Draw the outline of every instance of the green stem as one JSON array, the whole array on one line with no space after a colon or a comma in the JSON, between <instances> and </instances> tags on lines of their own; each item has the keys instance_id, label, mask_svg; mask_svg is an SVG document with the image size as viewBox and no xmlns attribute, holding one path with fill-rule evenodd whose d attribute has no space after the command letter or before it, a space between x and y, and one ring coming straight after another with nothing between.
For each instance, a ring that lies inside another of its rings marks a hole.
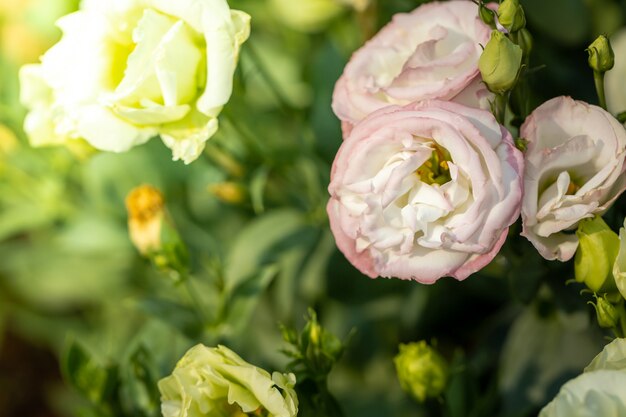
<instances>
[{"instance_id":1,"label":"green stem","mask_svg":"<svg viewBox=\"0 0 626 417\"><path fill-rule=\"evenodd\" d=\"M192 303L200 318L204 327L210 324L203 303L198 296L198 293L192 282L192 275L186 274L182 279L186 291L192 302Z\"/></svg>"},{"instance_id":2,"label":"green stem","mask_svg":"<svg viewBox=\"0 0 626 417\"><path fill-rule=\"evenodd\" d=\"M596 71L594 71L594 80L600 106L601 107L606 110L607 108L606 103L604 83L604 73Z\"/></svg>"},{"instance_id":3,"label":"green stem","mask_svg":"<svg viewBox=\"0 0 626 417\"><path fill-rule=\"evenodd\" d=\"M509 96L510 92L505 92L507 93L496 94L495 98L494 107L494 115L499 124L504 125L506 114L506 109L508 101Z\"/></svg>"}]
</instances>

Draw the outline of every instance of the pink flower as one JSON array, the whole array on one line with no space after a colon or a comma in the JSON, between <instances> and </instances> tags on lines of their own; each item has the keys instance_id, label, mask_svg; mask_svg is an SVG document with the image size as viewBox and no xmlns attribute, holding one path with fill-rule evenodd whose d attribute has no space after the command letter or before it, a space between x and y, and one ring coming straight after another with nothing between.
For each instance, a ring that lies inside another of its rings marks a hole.
<instances>
[{"instance_id":1,"label":"pink flower","mask_svg":"<svg viewBox=\"0 0 626 417\"><path fill-rule=\"evenodd\" d=\"M372 114L356 125L339 150L333 165L329 190L331 197L327 207L331 225L338 247L355 267L372 278L379 276L416 280L423 283L432 283L446 275L461 280L484 267L494 258L505 240L508 228L518 218L522 192L523 155L514 147L511 136L489 112L449 102L428 101L404 106L389 106Z\"/></svg>"},{"instance_id":2,"label":"pink flower","mask_svg":"<svg viewBox=\"0 0 626 417\"><path fill-rule=\"evenodd\" d=\"M604 213L626 187L625 168L626 131L613 116L599 107L565 97L557 97L541 105L527 119L521 128L521 136L529 142L525 156L524 195L522 208L523 230L522 235L528 238L545 259L567 261L574 255L578 245L578 239L574 233L580 220Z\"/></svg>"},{"instance_id":3,"label":"pink flower","mask_svg":"<svg viewBox=\"0 0 626 417\"><path fill-rule=\"evenodd\" d=\"M477 63L483 48L489 39L491 29L479 19L477 5L468 0L427 3L408 14L396 14L392 21L360 49L355 52L335 87L332 106L335 113L343 122L344 134L349 133L350 127L372 112L391 104L403 105L413 102L430 99L451 100L473 107L488 109L491 95L481 81Z\"/></svg>"}]
</instances>

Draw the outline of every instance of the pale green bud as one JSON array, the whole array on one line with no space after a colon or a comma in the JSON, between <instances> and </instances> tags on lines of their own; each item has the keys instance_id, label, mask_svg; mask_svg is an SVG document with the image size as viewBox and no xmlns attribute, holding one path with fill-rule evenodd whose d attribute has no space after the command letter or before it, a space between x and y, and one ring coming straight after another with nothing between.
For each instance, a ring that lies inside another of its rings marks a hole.
<instances>
[{"instance_id":1,"label":"pale green bud","mask_svg":"<svg viewBox=\"0 0 626 417\"><path fill-rule=\"evenodd\" d=\"M520 46L523 52L524 57L528 56L531 52L533 48L533 38L531 34L527 29L524 28L514 34L514 40L516 44Z\"/></svg>"},{"instance_id":2,"label":"pale green bud","mask_svg":"<svg viewBox=\"0 0 626 417\"><path fill-rule=\"evenodd\" d=\"M501 32L494 30L492 32L491 37L479 59L479 68L482 78L489 90L495 93L503 93L512 89L516 84L520 70L523 52L520 47L516 45Z\"/></svg>"},{"instance_id":3,"label":"pale green bud","mask_svg":"<svg viewBox=\"0 0 626 417\"><path fill-rule=\"evenodd\" d=\"M619 235L619 247L617 256L613 265L613 276L617 287L621 295L626 299L626 220L625 218L624 227L620 228Z\"/></svg>"},{"instance_id":4,"label":"pale green bud","mask_svg":"<svg viewBox=\"0 0 626 417\"><path fill-rule=\"evenodd\" d=\"M163 417L204 417L208 416L237 417L249 415L260 415L270 417L296 417L298 410L298 401L294 388L296 380L293 374L269 373L246 362L231 350L221 345L213 349L200 344L189 350L178 363L172 374L159 381L158 386L161 396L161 409Z\"/></svg>"},{"instance_id":5,"label":"pale green bud","mask_svg":"<svg viewBox=\"0 0 626 417\"><path fill-rule=\"evenodd\" d=\"M505 0L498 6L498 17L500 24L504 27L511 33L516 32L525 27L526 23L525 14L523 9L518 0Z\"/></svg>"},{"instance_id":6,"label":"pale green bud","mask_svg":"<svg viewBox=\"0 0 626 417\"><path fill-rule=\"evenodd\" d=\"M424 341L407 344L400 344L399 349L399 353L394 359L397 374L402 388L420 402L424 402L428 398L435 398L441 395L446 386L448 375L448 365L446 361L435 349L431 347Z\"/></svg>"},{"instance_id":7,"label":"pale green bud","mask_svg":"<svg viewBox=\"0 0 626 417\"><path fill-rule=\"evenodd\" d=\"M620 245L619 239L616 233L609 228L600 216L593 217L595 218L582 220L579 224L576 234L579 240L579 246L575 258L575 277L578 282L583 282L594 292L608 292L615 289L615 282L612 276L613 265L616 259Z\"/></svg>"},{"instance_id":8,"label":"pale green bud","mask_svg":"<svg viewBox=\"0 0 626 417\"><path fill-rule=\"evenodd\" d=\"M586 50L589 54L588 61L589 65L594 71L602 73L606 72L613 68L614 64L614 53L609 40L606 36L600 34Z\"/></svg>"},{"instance_id":9,"label":"pale green bud","mask_svg":"<svg viewBox=\"0 0 626 417\"><path fill-rule=\"evenodd\" d=\"M596 311L597 320L600 327L605 328L614 328L619 324L620 316L618 309L607 299L606 295L600 297L596 296L596 303L588 302L593 305Z\"/></svg>"}]
</instances>

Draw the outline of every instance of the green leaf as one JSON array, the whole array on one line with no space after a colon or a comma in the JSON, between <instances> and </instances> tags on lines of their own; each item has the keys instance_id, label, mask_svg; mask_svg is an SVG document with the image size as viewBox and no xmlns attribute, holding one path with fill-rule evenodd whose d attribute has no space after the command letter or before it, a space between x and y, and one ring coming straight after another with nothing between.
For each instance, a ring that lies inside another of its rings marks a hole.
<instances>
[{"instance_id":1,"label":"green leaf","mask_svg":"<svg viewBox=\"0 0 626 417\"><path fill-rule=\"evenodd\" d=\"M542 316L535 306L531 306L522 313L512 326L502 351L500 363L500 389L504 399L505 409L511 411L524 409L542 405L555 395L562 384L570 378L576 376L601 348L603 344L602 337L590 327L589 315L585 312L577 312L569 314L559 311L554 311Z\"/></svg>"},{"instance_id":2,"label":"green leaf","mask_svg":"<svg viewBox=\"0 0 626 417\"><path fill-rule=\"evenodd\" d=\"M186 306L173 301L161 298L151 297L145 297L137 302L138 308L156 319L164 322L191 338L197 338L202 332L202 320L198 313L192 309Z\"/></svg>"},{"instance_id":3,"label":"green leaf","mask_svg":"<svg viewBox=\"0 0 626 417\"><path fill-rule=\"evenodd\" d=\"M135 345L128 359L122 364L121 375L123 382L121 393L121 399L125 407L127 414L134 416L155 416L159 415L160 403L160 397L157 385L157 369L154 358L150 352L143 344Z\"/></svg>"},{"instance_id":4,"label":"green leaf","mask_svg":"<svg viewBox=\"0 0 626 417\"><path fill-rule=\"evenodd\" d=\"M298 232L306 223L302 213L293 209L277 209L252 221L238 234L227 258L225 268L225 286L228 293L232 292L235 288L255 274L265 266L275 263L280 253L278 249L281 242L285 242L288 238Z\"/></svg>"},{"instance_id":5,"label":"green leaf","mask_svg":"<svg viewBox=\"0 0 626 417\"><path fill-rule=\"evenodd\" d=\"M115 393L118 381L117 368L113 366L109 367L103 365L83 346L75 340L71 340L68 345L61 360L62 371L67 381L94 404L108 409L111 405L111 400Z\"/></svg>"}]
</instances>

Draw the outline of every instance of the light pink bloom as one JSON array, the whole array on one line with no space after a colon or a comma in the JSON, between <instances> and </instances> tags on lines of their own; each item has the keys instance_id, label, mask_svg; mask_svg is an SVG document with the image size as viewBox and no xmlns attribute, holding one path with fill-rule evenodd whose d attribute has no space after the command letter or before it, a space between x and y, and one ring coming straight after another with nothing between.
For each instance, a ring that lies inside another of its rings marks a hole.
<instances>
[{"instance_id":1,"label":"light pink bloom","mask_svg":"<svg viewBox=\"0 0 626 417\"><path fill-rule=\"evenodd\" d=\"M372 278L379 276L416 280L423 283L432 283L446 275L461 280L484 267L494 258L505 240L508 228L518 218L522 192L523 157L512 142L511 136L489 112L449 102L427 101L404 106L389 106L374 113L356 125L340 147L333 165L329 190L331 197L327 207L331 225L338 247L355 267ZM450 157L447 165L450 180L442 184L423 182L417 172L431 157L435 148L448 150Z\"/></svg>"},{"instance_id":2,"label":"light pink bloom","mask_svg":"<svg viewBox=\"0 0 626 417\"><path fill-rule=\"evenodd\" d=\"M491 95L481 81L478 65L478 60L482 52L481 46L488 42L491 30L478 18L478 6L469 0L448 1L428 3L407 14L396 14L392 21L353 55L335 87L332 106L335 113L343 122L344 134L348 134L351 126L372 112L391 104L405 105L412 102L430 99L451 100L473 107L488 108Z\"/></svg>"},{"instance_id":3,"label":"light pink bloom","mask_svg":"<svg viewBox=\"0 0 626 417\"><path fill-rule=\"evenodd\" d=\"M604 213L626 187L624 160L626 156L626 131L613 116L599 107L565 97L557 97L541 105L527 119L521 128L521 136L529 142L525 156L524 195L522 208L523 230L522 235L528 238L545 259L567 261L574 255L578 245L578 239L574 233L580 220Z\"/></svg>"}]
</instances>

